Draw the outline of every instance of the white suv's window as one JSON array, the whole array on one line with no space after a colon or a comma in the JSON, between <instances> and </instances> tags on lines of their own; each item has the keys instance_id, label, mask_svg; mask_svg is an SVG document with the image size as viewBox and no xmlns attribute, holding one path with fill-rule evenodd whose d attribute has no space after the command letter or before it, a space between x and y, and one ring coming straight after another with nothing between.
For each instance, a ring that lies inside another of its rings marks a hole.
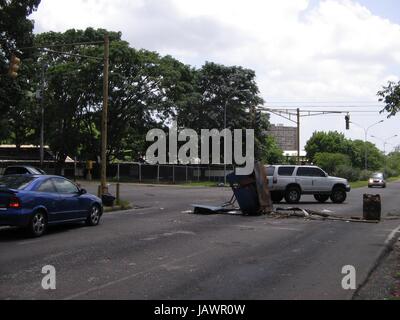
<instances>
[{"instance_id":1,"label":"white suv's window","mask_svg":"<svg viewBox=\"0 0 400 320\"><path fill-rule=\"evenodd\" d=\"M274 175L275 167L273 166L270 166L266 167L266 175L268 176L272 176Z\"/></svg>"},{"instance_id":2,"label":"white suv's window","mask_svg":"<svg viewBox=\"0 0 400 320\"><path fill-rule=\"evenodd\" d=\"M320 169L319 168L305 167L299 167L297 171L297 176L301 176L320 177L326 177L325 173Z\"/></svg>"},{"instance_id":3,"label":"white suv's window","mask_svg":"<svg viewBox=\"0 0 400 320\"><path fill-rule=\"evenodd\" d=\"M283 176L292 176L293 173L295 168L294 166L282 166L280 167L279 167L278 171L278 175Z\"/></svg>"}]
</instances>

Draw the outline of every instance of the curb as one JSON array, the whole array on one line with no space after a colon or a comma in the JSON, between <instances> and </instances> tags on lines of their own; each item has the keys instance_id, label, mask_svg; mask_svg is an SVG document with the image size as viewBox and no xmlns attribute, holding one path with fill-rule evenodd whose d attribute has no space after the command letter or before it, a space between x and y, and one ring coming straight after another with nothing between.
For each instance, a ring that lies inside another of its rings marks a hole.
<instances>
[{"instance_id":1,"label":"curb","mask_svg":"<svg viewBox=\"0 0 400 320\"><path fill-rule=\"evenodd\" d=\"M384 243L384 247L382 251L376 260L374 264L370 269L367 274L366 278L363 281L356 289L351 297L351 300L354 300L354 298L364 286L365 286L372 274L378 267L381 263L393 249L397 242L400 241L400 225L392 231L387 238Z\"/></svg>"}]
</instances>

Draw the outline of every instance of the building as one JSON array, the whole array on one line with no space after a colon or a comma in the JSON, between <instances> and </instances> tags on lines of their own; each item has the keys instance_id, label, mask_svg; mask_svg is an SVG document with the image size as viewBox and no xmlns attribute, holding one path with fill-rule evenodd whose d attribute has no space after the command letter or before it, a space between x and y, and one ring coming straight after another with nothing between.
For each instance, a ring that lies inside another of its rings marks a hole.
<instances>
[{"instance_id":1,"label":"building","mask_svg":"<svg viewBox=\"0 0 400 320\"><path fill-rule=\"evenodd\" d=\"M285 126L281 124L276 124L278 125L271 125L269 131L268 129L268 134L274 137L279 147L283 150L297 150L297 129L298 128L294 127Z\"/></svg>"},{"instance_id":2,"label":"building","mask_svg":"<svg viewBox=\"0 0 400 320\"><path fill-rule=\"evenodd\" d=\"M18 148L14 145L0 145L0 161L22 161L20 162L27 161L40 161L40 147L32 145L22 145ZM54 161L54 157L50 150L48 146L44 146L44 161Z\"/></svg>"}]
</instances>

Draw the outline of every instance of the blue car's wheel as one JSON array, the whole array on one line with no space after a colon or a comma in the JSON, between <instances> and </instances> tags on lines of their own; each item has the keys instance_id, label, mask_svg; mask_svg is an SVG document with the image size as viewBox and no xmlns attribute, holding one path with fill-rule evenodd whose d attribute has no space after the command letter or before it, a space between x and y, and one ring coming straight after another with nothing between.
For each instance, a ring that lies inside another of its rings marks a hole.
<instances>
[{"instance_id":1,"label":"blue car's wheel","mask_svg":"<svg viewBox=\"0 0 400 320\"><path fill-rule=\"evenodd\" d=\"M100 208L97 204L93 204L95 205L92 205L89 211L88 218L87 216L86 224L90 226L95 226L99 224L101 213Z\"/></svg>"},{"instance_id":2,"label":"blue car's wheel","mask_svg":"<svg viewBox=\"0 0 400 320\"><path fill-rule=\"evenodd\" d=\"M35 237L39 237L43 235L45 232L47 228L47 219L45 213L41 211L36 211L38 212L34 213L28 226L30 234Z\"/></svg>"}]
</instances>

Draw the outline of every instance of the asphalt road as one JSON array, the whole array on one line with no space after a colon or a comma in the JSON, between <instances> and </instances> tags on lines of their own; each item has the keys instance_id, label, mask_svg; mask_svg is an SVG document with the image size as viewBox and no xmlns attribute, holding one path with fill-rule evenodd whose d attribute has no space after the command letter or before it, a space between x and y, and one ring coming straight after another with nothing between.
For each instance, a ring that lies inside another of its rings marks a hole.
<instances>
[{"instance_id":1,"label":"asphalt road","mask_svg":"<svg viewBox=\"0 0 400 320\"><path fill-rule=\"evenodd\" d=\"M105 214L100 225L96 227L76 225L52 227L47 235L37 239L27 239L22 232L11 228L0 228L0 299L351 299L355 291L342 289L342 266L349 265L356 267L356 285L360 286L385 251L391 239L400 235L394 231L400 224L399 194L400 182L388 184L388 189L360 189L352 190L345 204L317 204L312 197L303 197L302 207L316 210L328 209L345 216L362 216L362 193L381 193L384 220L378 224L353 223L338 221L313 221L300 218L278 219L265 216L254 217L233 215L195 215L190 213L192 203L207 204L219 204L230 199L230 189L221 188L150 186L127 184L122 187L122 197L131 201L140 208L129 211ZM53 265L56 269L56 290L43 290L41 286L43 275L41 271L44 265ZM96 191L96 185L85 185L89 191Z\"/></svg>"}]
</instances>

